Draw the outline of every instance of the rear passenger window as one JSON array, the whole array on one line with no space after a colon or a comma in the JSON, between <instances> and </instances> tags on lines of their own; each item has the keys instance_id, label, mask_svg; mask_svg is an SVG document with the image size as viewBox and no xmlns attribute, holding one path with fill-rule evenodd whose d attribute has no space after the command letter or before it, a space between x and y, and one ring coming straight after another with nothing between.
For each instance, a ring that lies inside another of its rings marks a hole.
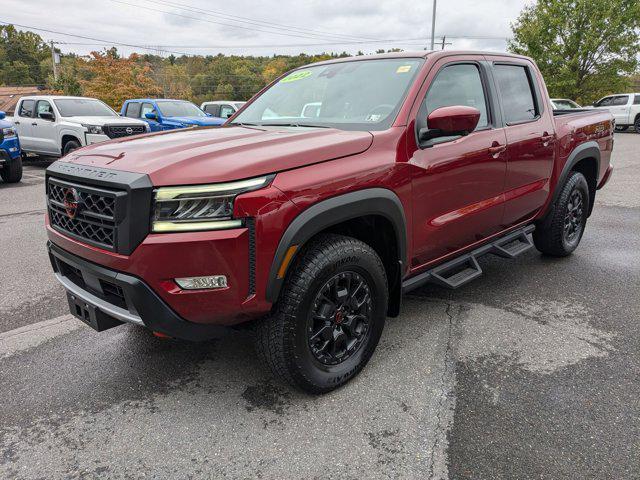
<instances>
[{"instance_id":1,"label":"rear passenger window","mask_svg":"<svg viewBox=\"0 0 640 480\"><path fill-rule=\"evenodd\" d=\"M132 102L127 104L126 110L125 112L125 116L131 118L139 118L140 116L140 107L141 107L140 103L136 102Z\"/></svg>"},{"instance_id":2,"label":"rear passenger window","mask_svg":"<svg viewBox=\"0 0 640 480\"><path fill-rule=\"evenodd\" d=\"M495 65L495 75L502 102L503 109L506 123L511 124L533 120L540 114L536 107L535 96L533 90L533 86L527 68L523 66L511 65Z\"/></svg>"},{"instance_id":3,"label":"rear passenger window","mask_svg":"<svg viewBox=\"0 0 640 480\"><path fill-rule=\"evenodd\" d=\"M640 95L635 95L634 104L635 105L640 105Z\"/></svg>"},{"instance_id":4,"label":"rear passenger window","mask_svg":"<svg viewBox=\"0 0 640 480\"><path fill-rule=\"evenodd\" d=\"M425 98L425 103L427 116L438 108L449 106L468 106L476 108L481 114L477 129L488 126L488 113L482 81L478 67L473 64L459 64L445 67L436 76Z\"/></svg>"},{"instance_id":5,"label":"rear passenger window","mask_svg":"<svg viewBox=\"0 0 640 480\"><path fill-rule=\"evenodd\" d=\"M205 112L217 117L219 112L219 105L215 104L214 104L205 105L204 112L205 110Z\"/></svg>"},{"instance_id":6,"label":"rear passenger window","mask_svg":"<svg viewBox=\"0 0 640 480\"><path fill-rule=\"evenodd\" d=\"M18 115L24 117L32 117L33 115L34 108L35 104L35 100L24 100L21 104Z\"/></svg>"}]
</instances>

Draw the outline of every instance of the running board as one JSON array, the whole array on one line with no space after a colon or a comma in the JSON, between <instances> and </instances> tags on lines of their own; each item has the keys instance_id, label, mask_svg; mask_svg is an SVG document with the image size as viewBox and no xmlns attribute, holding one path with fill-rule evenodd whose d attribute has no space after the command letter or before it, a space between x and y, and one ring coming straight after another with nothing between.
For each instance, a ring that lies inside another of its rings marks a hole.
<instances>
[{"instance_id":1,"label":"running board","mask_svg":"<svg viewBox=\"0 0 640 480\"><path fill-rule=\"evenodd\" d=\"M533 248L533 243L529 235L534 231L535 225L529 225L523 228L510 233L461 256L433 268L427 271L408 279L403 282L403 292L407 292L428 283L433 283L447 288L456 289L482 275L482 270L478 262L478 258L487 254L493 254L505 258L512 259Z\"/></svg>"}]
</instances>

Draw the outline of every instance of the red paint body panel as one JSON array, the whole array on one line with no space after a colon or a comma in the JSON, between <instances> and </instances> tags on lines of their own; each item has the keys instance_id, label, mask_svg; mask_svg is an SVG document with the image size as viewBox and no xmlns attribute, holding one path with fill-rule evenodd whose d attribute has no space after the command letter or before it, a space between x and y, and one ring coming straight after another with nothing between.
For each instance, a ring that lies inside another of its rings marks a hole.
<instances>
[{"instance_id":1,"label":"red paint body panel","mask_svg":"<svg viewBox=\"0 0 640 480\"><path fill-rule=\"evenodd\" d=\"M425 63L412 84L391 128L385 131L359 132L324 129L269 127L253 128L231 127L181 130L107 142L76 151L62 161L148 174L154 186L200 184L231 181L273 173L277 174L269 187L240 195L234 203L234 217L255 219L256 257L255 294L249 294L247 256L249 236L247 228L193 233L150 234L129 256L118 255L74 241L47 227L50 240L68 252L100 265L141 278L180 316L192 322L229 325L240 323L268 312L272 305L265 299L269 271L279 243L287 227L302 212L321 201L341 194L374 187L394 191L403 206L406 222L408 264L404 276L409 277L522 224L530 223L544 214L568 157L579 144L593 140L600 146L601 158L598 185L605 184L611 170L609 163L613 143L611 116L604 110L554 117L548 106L537 121L515 126L494 125L449 142L421 149L416 138L416 119L425 95L439 69L451 62L486 62L502 60L533 65L528 59L515 56L487 56L481 52L422 52L417 54L401 53L399 57L426 57ZM218 274L228 275L229 287L220 290L184 292L175 286L174 278ZM544 105L550 105L546 89L537 68L533 66Z\"/></svg>"}]
</instances>

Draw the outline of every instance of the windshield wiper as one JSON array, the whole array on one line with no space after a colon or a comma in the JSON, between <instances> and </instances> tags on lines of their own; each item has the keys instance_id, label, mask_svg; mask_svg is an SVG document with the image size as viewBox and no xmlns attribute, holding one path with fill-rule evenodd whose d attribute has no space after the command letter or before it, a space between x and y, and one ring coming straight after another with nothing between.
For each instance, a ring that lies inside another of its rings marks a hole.
<instances>
[{"instance_id":1,"label":"windshield wiper","mask_svg":"<svg viewBox=\"0 0 640 480\"><path fill-rule=\"evenodd\" d=\"M230 122L229 125L243 126L260 126L260 125L252 123L234 122Z\"/></svg>"},{"instance_id":2,"label":"windshield wiper","mask_svg":"<svg viewBox=\"0 0 640 480\"><path fill-rule=\"evenodd\" d=\"M274 126L295 127L299 127L320 128L333 128L333 127L325 125L306 124L306 123L302 124L296 123L263 123L259 125L262 126Z\"/></svg>"}]
</instances>

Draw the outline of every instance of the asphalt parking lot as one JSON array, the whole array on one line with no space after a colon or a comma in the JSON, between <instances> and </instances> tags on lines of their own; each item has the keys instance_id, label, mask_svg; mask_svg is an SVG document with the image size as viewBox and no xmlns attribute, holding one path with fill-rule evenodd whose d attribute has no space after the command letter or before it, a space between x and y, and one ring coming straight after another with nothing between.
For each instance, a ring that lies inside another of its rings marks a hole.
<instances>
[{"instance_id":1,"label":"asphalt parking lot","mask_svg":"<svg viewBox=\"0 0 640 480\"><path fill-rule=\"evenodd\" d=\"M29 162L21 185L0 184L0 386L0 478L30 478L435 478L567 478L628 479L640 477L640 134L617 134L613 161L616 169L609 185L600 191L582 243L573 256L558 261L531 251L514 261L488 257L483 260L484 277L455 292L428 286L406 297L403 316L390 320L374 358L360 376L339 391L320 397L304 395L275 381L256 359L248 334L239 332L211 342L197 344L156 338L134 326L123 326L98 334L68 315L63 290L55 283L45 250L43 181L46 162Z\"/></svg>"}]
</instances>

